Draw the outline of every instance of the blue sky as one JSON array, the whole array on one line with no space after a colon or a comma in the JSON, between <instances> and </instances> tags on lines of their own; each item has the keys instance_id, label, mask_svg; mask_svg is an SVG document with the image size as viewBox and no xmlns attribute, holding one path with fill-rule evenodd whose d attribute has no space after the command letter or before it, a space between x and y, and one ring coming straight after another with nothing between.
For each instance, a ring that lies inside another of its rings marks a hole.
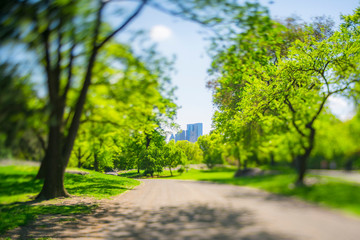
<instances>
[{"instance_id":1,"label":"blue sky","mask_svg":"<svg viewBox=\"0 0 360 240\"><path fill-rule=\"evenodd\" d=\"M207 76L207 70L210 66L211 60L207 54L206 49L208 42L204 40L204 36L200 34L201 28L198 24L182 20L178 18L167 15L150 8L148 8L129 26L130 30L139 29L149 30L149 37L155 42L157 42L160 52L166 56L171 56L175 54L177 58L175 66L177 72L173 77L172 83L179 88L176 92L177 99L177 103L181 108L179 109L176 122L184 129L186 129L186 124L201 122L204 124L204 133L208 133L211 129L211 119L213 112L211 91L205 88ZM351 14L354 9L360 5L358 0L273 0L271 5L269 0L259 1L268 6L272 17L277 18L284 18L295 14L308 21L313 17L325 15L333 18L335 22L340 22L340 14ZM331 99L330 103L333 110L338 116L344 119L351 117L351 105L342 99Z\"/></svg>"}]
</instances>

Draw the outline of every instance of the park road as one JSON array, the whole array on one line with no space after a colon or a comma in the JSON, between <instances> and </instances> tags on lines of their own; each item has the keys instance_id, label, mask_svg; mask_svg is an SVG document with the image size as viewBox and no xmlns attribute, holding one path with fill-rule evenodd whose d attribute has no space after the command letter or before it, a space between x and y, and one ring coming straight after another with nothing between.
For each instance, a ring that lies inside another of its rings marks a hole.
<instances>
[{"instance_id":1,"label":"park road","mask_svg":"<svg viewBox=\"0 0 360 240\"><path fill-rule=\"evenodd\" d=\"M152 179L150 180L143 180L141 185L111 200L107 200L101 204L94 214L81 217L75 222L55 224L45 235L56 239L142 239L150 240L155 239L177 240L228 239L265 240L296 239L317 240L360 240L360 218L342 215L338 212L319 207L294 199L270 194L256 189L206 182ZM37 237L45 237L41 232L44 228L33 226L28 234Z\"/></svg>"}]
</instances>

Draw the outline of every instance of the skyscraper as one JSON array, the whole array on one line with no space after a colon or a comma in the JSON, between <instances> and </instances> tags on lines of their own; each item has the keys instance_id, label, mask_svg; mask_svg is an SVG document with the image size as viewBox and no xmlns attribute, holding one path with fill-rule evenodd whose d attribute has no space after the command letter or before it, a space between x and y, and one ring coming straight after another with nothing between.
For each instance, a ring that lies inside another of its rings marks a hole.
<instances>
[{"instance_id":1,"label":"skyscraper","mask_svg":"<svg viewBox=\"0 0 360 240\"><path fill-rule=\"evenodd\" d=\"M187 124L186 136L186 140L187 140L191 142L196 142L198 138L199 137L203 135L203 124L201 123L196 123L192 124Z\"/></svg>"},{"instance_id":2,"label":"skyscraper","mask_svg":"<svg viewBox=\"0 0 360 240\"><path fill-rule=\"evenodd\" d=\"M180 132L176 133L175 138L175 142L182 140L186 140L186 132L182 130Z\"/></svg>"},{"instance_id":3,"label":"skyscraper","mask_svg":"<svg viewBox=\"0 0 360 240\"><path fill-rule=\"evenodd\" d=\"M175 140L175 142L183 140L186 140L192 142L196 142L198 138L199 137L203 135L203 124L201 123L196 123L194 124L187 124L187 130L182 130L175 134L175 137L173 133L168 141Z\"/></svg>"}]
</instances>

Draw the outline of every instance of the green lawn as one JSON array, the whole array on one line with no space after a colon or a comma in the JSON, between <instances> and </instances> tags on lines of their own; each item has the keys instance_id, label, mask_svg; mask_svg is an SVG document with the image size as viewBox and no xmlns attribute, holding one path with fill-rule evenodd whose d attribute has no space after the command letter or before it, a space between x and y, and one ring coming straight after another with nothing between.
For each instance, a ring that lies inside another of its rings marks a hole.
<instances>
[{"instance_id":1,"label":"green lawn","mask_svg":"<svg viewBox=\"0 0 360 240\"><path fill-rule=\"evenodd\" d=\"M251 177L232 178L236 170L231 169L199 170L192 169L188 172L168 178L175 179L183 179L205 181L210 181L220 183L259 188L274 193L289 196L295 196L304 200L340 210L360 216L360 184L349 182L334 178L315 176L308 176L316 183L312 185L304 187L294 187L293 183L295 182L296 177L296 173L288 170L276 175L270 175Z\"/></svg>"},{"instance_id":2,"label":"green lawn","mask_svg":"<svg viewBox=\"0 0 360 240\"><path fill-rule=\"evenodd\" d=\"M30 200L40 192L42 185L42 180L34 180L38 167L20 166L8 166L4 167L0 167L0 235L7 230L27 223L32 220L36 219L39 214L52 214L71 215L83 213L91 213L98 205L78 205L60 206L54 205L51 201L42 205L35 204L35 202ZM98 199L107 198L122 193L127 190L132 188L140 183L139 181L132 179L98 173L93 171L87 171L91 173L87 175L66 174L65 179L65 187L71 195L93 197Z\"/></svg>"}]
</instances>

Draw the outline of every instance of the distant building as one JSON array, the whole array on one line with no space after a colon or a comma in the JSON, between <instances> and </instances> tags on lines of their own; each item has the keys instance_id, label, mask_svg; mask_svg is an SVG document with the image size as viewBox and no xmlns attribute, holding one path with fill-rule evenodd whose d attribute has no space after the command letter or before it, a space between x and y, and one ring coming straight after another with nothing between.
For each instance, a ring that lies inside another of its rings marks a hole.
<instances>
[{"instance_id":1,"label":"distant building","mask_svg":"<svg viewBox=\"0 0 360 240\"><path fill-rule=\"evenodd\" d=\"M196 123L194 124L187 124L186 136L186 140L187 140L191 142L196 142L199 137L203 135L203 124L201 123Z\"/></svg>"},{"instance_id":2,"label":"distant building","mask_svg":"<svg viewBox=\"0 0 360 240\"><path fill-rule=\"evenodd\" d=\"M175 138L175 142L182 140L186 140L186 132L182 130L183 131L181 131L177 133L176 132Z\"/></svg>"},{"instance_id":3,"label":"distant building","mask_svg":"<svg viewBox=\"0 0 360 240\"><path fill-rule=\"evenodd\" d=\"M169 141L174 140L175 140L174 134L171 134L171 136L169 140Z\"/></svg>"},{"instance_id":4,"label":"distant building","mask_svg":"<svg viewBox=\"0 0 360 240\"><path fill-rule=\"evenodd\" d=\"M175 138L173 134L171 135L170 140L175 139L175 142L183 140L186 140L192 142L196 142L198 138L199 137L203 135L203 124L201 123L197 123L193 124L187 124L187 129L186 131L182 130L179 132L175 134Z\"/></svg>"}]
</instances>

